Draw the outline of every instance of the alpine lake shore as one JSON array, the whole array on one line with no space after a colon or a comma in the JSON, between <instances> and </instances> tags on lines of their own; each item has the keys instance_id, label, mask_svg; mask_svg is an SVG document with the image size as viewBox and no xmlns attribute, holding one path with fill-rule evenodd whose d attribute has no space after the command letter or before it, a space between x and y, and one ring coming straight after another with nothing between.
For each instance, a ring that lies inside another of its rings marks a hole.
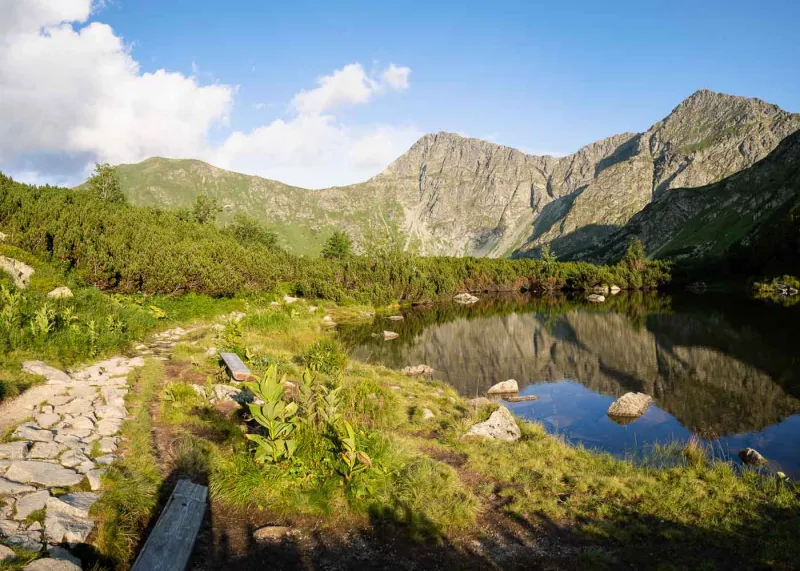
<instances>
[{"instance_id":1,"label":"alpine lake shore","mask_svg":"<svg viewBox=\"0 0 800 571\"><path fill-rule=\"evenodd\" d=\"M800 519L800 494L796 484L750 468L740 470L693 444L656 447L645 459L623 460L569 445L534 423L517 420L520 438L510 441L463 437L472 426L487 419L501 405L492 401L475 407L444 383L349 359L333 333L336 323L388 317L397 307L340 306L329 303L267 294L220 300L195 296L188 303L204 309L194 318L175 300L170 330L126 353L144 357L144 366L132 371L118 458L104 474L101 495L90 513L97 528L76 551L87 569L127 569L178 478L209 485L211 505L189 569L257 568L268 557L280 568L311 568L335 560L340 567L385 568L411 562L425 569L566 568L791 568L800 558L797 530ZM237 352L253 372L257 383L241 385L229 380L218 356L221 351ZM15 548L21 558L3 568L20 569L35 556ZM273 416L256 421L262 405L248 406L254 397L263 400Z\"/></svg>"}]
</instances>

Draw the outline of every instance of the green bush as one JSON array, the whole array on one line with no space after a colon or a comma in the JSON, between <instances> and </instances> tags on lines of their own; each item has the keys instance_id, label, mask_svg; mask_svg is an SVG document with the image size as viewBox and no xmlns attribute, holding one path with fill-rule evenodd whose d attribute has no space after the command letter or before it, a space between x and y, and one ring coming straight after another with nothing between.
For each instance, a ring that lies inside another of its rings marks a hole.
<instances>
[{"instance_id":1,"label":"green bush","mask_svg":"<svg viewBox=\"0 0 800 571\"><path fill-rule=\"evenodd\" d=\"M330 375L337 375L344 369L347 364L348 360L341 343L334 338L326 338L316 341L301 357L301 363L311 370Z\"/></svg>"}]
</instances>

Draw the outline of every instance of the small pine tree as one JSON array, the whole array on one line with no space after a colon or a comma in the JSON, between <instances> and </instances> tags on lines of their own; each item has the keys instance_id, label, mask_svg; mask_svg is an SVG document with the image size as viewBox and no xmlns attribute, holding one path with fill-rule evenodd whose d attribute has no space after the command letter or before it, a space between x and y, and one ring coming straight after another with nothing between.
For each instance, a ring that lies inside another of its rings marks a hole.
<instances>
[{"instance_id":1,"label":"small pine tree","mask_svg":"<svg viewBox=\"0 0 800 571\"><path fill-rule=\"evenodd\" d=\"M327 241L322 251L322 257L326 259L345 259L353 255L352 242L348 234L342 231L335 231Z\"/></svg>"},{"instance_id":2,"label":"small pine tree","mask_svg":"<svg viewBox=\"0 0 800 571\"><path fill-rule=\"evenodd\" d=\"M127 203L126 197L121 188L121 184L118 174L117 169L107 163L101 164L97 163L93 174L89 180L89 186L93 193L105 201L117 203Z\"/></svg>"},{"instance_id":3,"label":"small pine tree","mask_svg":"<svg viewBox=\"0 0 800 571\"><path fill-rule=\"evenodd\" d=\"M622 262L628 266L632 271L641 272L645 269L647 263L645 250L643 244L639 238L633 238L629 244L626 252L623 258Z\"/></svg>"},{"instance_id":4,"label":"small pine tree","mask_svg":"<svg viewBox=\"0 0 800 571\"><path fill-rule=\"evenodd\" d=\"M193 209L193 219L199 223L204 224L214 223L218 213L222 212L223 209L221 208L217 199L204 194L201 194L196 197Z\"/></svg>"}]
</instances>

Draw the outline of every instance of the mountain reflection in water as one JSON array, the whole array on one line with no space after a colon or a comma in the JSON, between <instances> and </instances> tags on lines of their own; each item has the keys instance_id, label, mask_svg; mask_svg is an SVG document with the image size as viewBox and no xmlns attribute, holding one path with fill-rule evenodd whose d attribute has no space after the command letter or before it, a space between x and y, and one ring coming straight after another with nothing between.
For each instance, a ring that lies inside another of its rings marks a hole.
<instances>
[{"instance_id":1,"label":"mountain reflection in water","mask_svg":"<svg viewBox=\"0 0 800 571\"><path fill-rule=\"evenodd\" d=\"M408 309L403 322L390 322L377 317L371 324L344 328L340 334L358 360L382 363L393 368L424 363L436 369L436 377L451 384L465 396L482 395L493 384L513 377L520 383L521 393L539 395L538 401L508 404L515 414L541 421L548 429L580 442L618 454L656 442L687 439L692 433L715 444L715 449L732 454L745 445L755 447L786 472L800 476L800 362L791 333L799 311L742 298L710 294L670 296L638 293L613 297L602 306L590 306L581 301L516 296L487 298L470 307L448 304ZM604 413L614 399L631 390L651 394L656 402L644 416L623 427L612 422ZM388 328L401 334L397 340L385 342L370 335Z\"/></svg>"}]
</instances>

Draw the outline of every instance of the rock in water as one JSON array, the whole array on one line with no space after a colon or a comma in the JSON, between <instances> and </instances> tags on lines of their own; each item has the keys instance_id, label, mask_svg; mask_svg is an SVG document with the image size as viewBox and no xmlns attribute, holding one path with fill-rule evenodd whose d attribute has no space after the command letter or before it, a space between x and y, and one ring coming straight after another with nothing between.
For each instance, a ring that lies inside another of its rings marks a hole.
<instances>
[{"instance_id":1,"label":"rock in water","mask_svg":"<svg viewBox=\"0 0 800 571\"><path fill-rule=\"evenodd\" d=\"M62 286L54 289L47 294L47 298L48 297L56 299L73 298L73 294L69 287Z\"/></svg>"},{"instance_id":2,"label":"rock in water","mask_svg":"<svg viewBox=\"0 0 800 571\"><path fill-rule=\"evenodd\" d=\"M488 390L488 394L509 394L518 393L519 389L517 381L513 379L508 379L508 380L498 383L494 385Z\"/></svg>"},{"instance_id":3,"label":"rock in water","mask_svg":"<svg viewBox=\"0 0 800 571\"><path fill-rule=\"evenodd\" d=\"M762 466L767 464L766 458L757 451L751 448L747 448L739 451L738 455L740 459L745 465L754 466Z\"/></svg>"},{"instance_id":4,"label":"rock in water","mask_svg":"<svg viewBox=\"0 0 800 571\"><path fill-rule=\"evenodd\" d=\"M407 366L400 371L405 375L410 377L419 376L431 376L434 372L434 368L424 364L420 364L416 366Z\"/></svg>"},{"instance_id":5,"label":"rock in water","mask_svg":"<svg viewBox=\"0 0 800 571\"><path fill-rule=\"evenodd\" d=\"M589 294L587 298L589 302L597 303L601 303L605 301L606 299L604 295L596 294Z\"/></svg>"},{"instance_id":6,"label":"rock in water","mask_svg":"<svg viewBox=\"0 0 800 571\"><path fill-rule=\"evenodd\" d=\"M646 394L629 392L625 394L613 403L612 403L607 412L608 416L635 418L640 416L645 413L652 401L652 397Z\"/></svg>"},{"instance_id":7,"label":"rock in water","mask_svg":"<svg viewBox=\"0 0 800 571\"><path fill-rule=\"evenodd\" d=\"M593 293L598 294L608 294L610 290L608 286L596 286L592 288Z\"/></svg>"},{"instance_id":8,"label":"rock in water","mask_svg":"<svg viewBox=\"0 0 800 571\"><path fill-rule=\"evenodd\" d=\"M390 340L395 339L399 337L399 334L395 332L385 330L381 333L377 334L372 334L373 337L379 337L386 341L386 340Z\"/></svg>"},{"instance_id":9,"label":"rock in water","mask_svg":"<svg viewBox=\"0 0 800 571\"><path fill-rule=\"evenodd\" d=\"M405 318L401 315L394 315L386 317L386 319L393 321L401 321Z\"/></svg>"},{"instance_id":10,"label":"rock in water","mask_svg":"<svg viewBox=\"0 0 800 571\"><path fill-rule=\"evenodd\" d=\"M457 303L466 304L472 304L477 302L480 299L468 293L462 293L455 296L454 299Z\"/></svg>"},{"instance_id":11,"label":"rock in water","mask_svg":"<svg viewBox=\"0 0 800 571\"><path fill-rule=\"evenodd\" d=\"M613 295L617 295L621 290L618 286L614 285L613 284L610 288L610 293Z\"/></svg>"},{"instance_id":12,"label":"rock in water","mask_svg":"<svg viewBox=\"0 0 800 571\"><path fill-rule=\"evenodd\" d=\"M513 416L506 407L501 406L495 411L491 415L486 421L473 425L463 437L479 437L497 440L510 441L517 441L521 436L521 432Z\"/></svg>"}]
</instances>

